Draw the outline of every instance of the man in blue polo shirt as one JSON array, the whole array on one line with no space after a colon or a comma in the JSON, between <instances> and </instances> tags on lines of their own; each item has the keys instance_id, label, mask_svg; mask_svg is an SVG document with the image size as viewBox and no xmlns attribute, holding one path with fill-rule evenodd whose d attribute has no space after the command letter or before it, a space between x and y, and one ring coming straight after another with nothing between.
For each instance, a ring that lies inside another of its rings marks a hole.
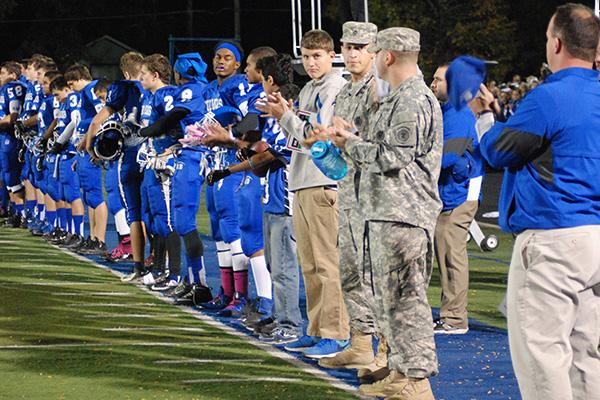
<instances>
[{"instance_id":1,"label":"man in blue polo shirt","mask_svg":"<svg viewBox=\"0 0 600 400\"><path fill-rule=\"evenodd\" d=\"M546 52L548 63L553 74L524 98L517 112L505 123L494 123L489 105L493 96L482 86L482 95L470 103L472 110L478 114L477 131L484 134L479 145L483 156L494 168L506 168L499 204L501 225L504 230L518 234L514 247L508 281L507 303L509 339L513 364L523 399L597 399L600 392L600 355L598 348L600 333L600 182L597 175L600 170L600 86L597 72L592 69L600 34L600 21L589 8L579 4L567 4L557 8L548 25Z\"/></svg>"}]
</instances>

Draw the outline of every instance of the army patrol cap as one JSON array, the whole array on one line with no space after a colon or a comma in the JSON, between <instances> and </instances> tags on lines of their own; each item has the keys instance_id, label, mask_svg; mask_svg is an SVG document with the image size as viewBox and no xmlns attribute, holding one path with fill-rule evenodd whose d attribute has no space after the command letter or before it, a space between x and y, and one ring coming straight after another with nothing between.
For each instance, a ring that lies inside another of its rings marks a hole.
<instances>
[{"instance_id":1,"label":"army patrol cap","mask_svg":"<svg viewBox=\"0 0 600 400\"><path fill-rule=\"evenodd\" d=\"M378 33L375 42L368 48L368 52L375 53L381 50L388 50L404 52L416 52L420 51L420 33L417 31L409 28L401 27L394 27L383 30Z\"/></svg>"},{"instance_id":2,"label":"army patrol cap","mask_svg":"<svg viewBox=\"0 0 600 400\"><path fill-rule=\"evenodd\" d=\"M367 22L360 22L350 21L344 23L342 27L343 33L342 38L339 40L344 43L359 44L365 45L370 43L374 41L376 37L377 33L377 27L375 24Z\"/></svg>"}]
</instances>

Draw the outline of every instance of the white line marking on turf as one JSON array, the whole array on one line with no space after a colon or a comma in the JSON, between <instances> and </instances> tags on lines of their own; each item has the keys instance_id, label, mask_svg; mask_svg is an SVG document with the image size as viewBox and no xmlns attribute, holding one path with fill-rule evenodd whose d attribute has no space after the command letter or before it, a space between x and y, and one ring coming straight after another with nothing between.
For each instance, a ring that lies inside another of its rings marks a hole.
<instances>
[{"instance_id":1,"label":"white line marking on turf","mask_svg":"<svg viewBox=\"0 0 600 400\"><path fill-rule=\"evenodd\" d=\"M223 360L205 359L195 359L191 358L189 359L165 360L158 360L153 363L158 364L189 364L198 363L202 364L207 363L230 364L247 363L251 363L255 364L264 362L264 359L227 359Z\"/></svg>"},{"instance_id":2,"label":"white line marking on turf","mask_svg":"<svg viewBox=\"0 0 600 400\"><path fill-rule=\"evenodd\" d=\"M56 292L51 295L58 296L104 296L125 297L129 297L136 296L136 294L127 292L87 292L83 293L79 292L78 293L68 292Z\"/></svg>"},{"instance_id":3,"label":"white line marking on turf","mask_svg":"<svg viewBox=\"0 0 600 400\"><path fill-rule=\"evenodd\" d=\"M141 331L170 331L193 332L204 332L205 329L198 327L118 327L114 328L105 328L101 331L117 332L124 331L122 332Z\"/></svg>"},{"instance_id":4,"label":"white line marking on turf","mask_svg":"<svg viewBox=\"0 0 600 400\"><path fill-rule=\"evenodd\" d=\"M242 382L279 382L283 383L298 382L302 382L302 380L298 378L269 377L249 377L245 378L210 378L204 379L184 380L180 382L187 384L202 383L219 383Z\"/></svg>"},{"instance_id":5,"label":"white line marking on turf","mask_svg":"<svg viewBox=\"0 0 600 400\"><path fill-rule=\"evenodd\" d=\"M146 347L174 347L193 346L197 345L202 346L226 346L230 345L221 343L196 341L194 342L130 342L94 343L68 343L50 344L28 345L10 345L0 346L0 350L40 349L54 349L58 348L87 347L110 347L123 346Z\"/></svg>"},{"instance_id":6,"label":"white line marking on turf","mask_svg":"<svg viewBox=\"0 0 600 400\"><path fill-rule=\"evenodd\" d=\"M116 308L122 307L126 308L139 306L142 307L155 307L159 305L155 303L71 303L66 305L69 307L118 307Z\"/></svg>"},{"instance_id":7,"label":"white line marking on turf","mask_svg":"<svg viewBox=\"0 0 600 400\"><path fill-rule=\"evenodd\" d=\"M165 315L157 314L150 314L128 313L97 313L91 314L84 315L84 318L144 318L165 317Z\"/></svg>"},{"instance_id":8,"label":"white line marking on turf","mask_svg":"<svg viewBox=\"0 0 600 400\"><path fill-rule=\"evenodd\" d=\"M19 284L22 284L38 286L77 286L92 285L96 285L106 283L104 282L73 282L65 281L63 282L19 282Z\"/></svg>"},{"instance_id":9,"label":"white line marking on turf","mask_svg":"<svg viewBox=\"0 0 600 400\"><path fill-rule=\"evenodd\" d=\"M207 324L222 330L236 337L244 339L250 344L263 350L272 356L286 361L303 371L326 381L333 386L358 397L362 397L358 393L356 388L329 374L319 369L308 363L298 359L291 355L268 344L260 342L259 340L244 334L224 324L201 312L178 305L173 305L186 313L191 315ZM125 274L102 265L78 254L73 253L65 249L60 250L82 261L102 269L110 272L120 278L124 276ZM151 294L157 298L164 300L162 297L143 286L137 285L138 288L147 293Z\"/></svg>"}]
</instances>

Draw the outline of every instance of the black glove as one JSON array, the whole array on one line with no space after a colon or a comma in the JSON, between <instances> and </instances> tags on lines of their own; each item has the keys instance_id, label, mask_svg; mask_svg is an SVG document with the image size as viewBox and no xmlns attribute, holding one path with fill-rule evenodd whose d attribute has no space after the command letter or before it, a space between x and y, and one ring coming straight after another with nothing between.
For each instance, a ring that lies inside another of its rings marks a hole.
<instances>
[{"instance_id":1,"label":"black glove","mask_svg":"<svg viewBox=\"0 0 600 400\"><path fill-rule=\"evenodd\" d=\"M256 153L252 150L248 148L241 148L236 151L236 159L241 162L245 161L251 157Z\"/></svg>"},{"instance_id":2,"label":"black glove","mask_svg":"<svg viewBox=\"0 0 600 400\"><path fill-rule=\"evenodd\" d=\"M231 173L229 169L224 169L226 170L214 170L209 173L206 179L207 185L212 186L217 182L222 179L223 179L228 176L232 174Z\"/></svg>"},{"instance_id":3,"label":"black glove","mask_svg":"<svg viewBox=\"0 0 600 400\"><path fill-rule=\"evenodd\" d=\"M16 121L14 124L14 136L18 139L22 139L26 129L25 128L22 121Z\"/></svg>"},{"instance_id":4,"label":"black glove","mask_svg":"<svg viewBox=\"0 0 600 400\"><path fill-rule=\"evenodd\" d=\"M55 142L55 143L52 148L48 151L51 154L57 154L63 151L66 146L65 144L60 144L62 143Z\"/></svg>"}]
</instances>

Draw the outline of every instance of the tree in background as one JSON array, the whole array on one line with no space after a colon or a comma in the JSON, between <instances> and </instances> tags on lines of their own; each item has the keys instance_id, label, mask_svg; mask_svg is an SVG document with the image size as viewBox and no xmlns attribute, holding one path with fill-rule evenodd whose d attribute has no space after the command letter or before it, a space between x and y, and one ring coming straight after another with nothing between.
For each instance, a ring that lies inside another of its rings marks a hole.
<instances>
[{"instance_id":1,"label":"tree in background","mask_svg":"<svg viewBox=\"0 0 600 400\"><path fill-rule=\"evenodd\" d=\"M405 26L418 30L421 34L421 48L420 65L426 77L430 77L440 63L450 61L460 54L469 54L489 60L499 61L498 67L490 69L490 75L496 79L503 78L508 72L513 70L513 63L517 55L517 46L514 44L523 38L517 36L517 25L508 18L508 7L503 0L475 0L469 1L441 0L408 1L390 0L369 0L369 19L381 29L394 26ZM339 0L329 3L326 13L330 18L342 17L339 13L346 8L343 3L347 0Z\"/></svg>"}]
</instances>

